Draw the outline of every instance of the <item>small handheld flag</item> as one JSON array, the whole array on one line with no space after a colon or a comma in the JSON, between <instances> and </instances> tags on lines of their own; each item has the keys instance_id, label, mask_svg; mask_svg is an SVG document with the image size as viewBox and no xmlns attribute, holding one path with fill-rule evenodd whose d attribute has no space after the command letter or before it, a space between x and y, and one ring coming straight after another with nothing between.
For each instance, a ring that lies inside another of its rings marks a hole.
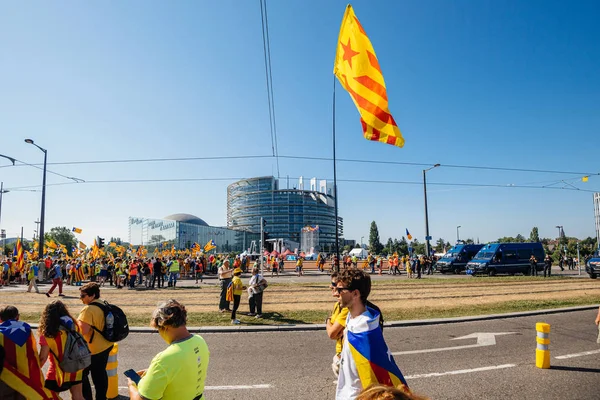
<instances>
[{"instance_id":1,"label":"small handheld flag","mask_svg":"<svg viewBox=\"0 0 600 400\"><path fill-rule=\"evenodd\" d=\"M79 234L82 233L82 229L80 228L73 227L72 230L74 232Z\"/></svg>"},{"instance_id":2,"label":"small handheld flag","mask_svg":"<svg viewBox=\"0 0 600 400\"><path fill-rule=\"evenodd\" d=\"M412 236L409 232L407 228L406 231L406 235L408 240L412 240Z\"/></svg>"}]
</instances>

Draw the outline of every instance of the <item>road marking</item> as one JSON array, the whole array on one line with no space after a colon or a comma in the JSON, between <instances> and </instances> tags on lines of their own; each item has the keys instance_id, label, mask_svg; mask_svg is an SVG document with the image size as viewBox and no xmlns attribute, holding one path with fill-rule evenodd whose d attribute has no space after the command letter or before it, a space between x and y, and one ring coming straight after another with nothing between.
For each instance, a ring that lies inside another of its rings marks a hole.
<instances>
[{"instance_id":1,"label":"road marking","mask_svg":"<svg viewBox=\"0 0 600 400\"><path fill-rule=\"evenodd\" d=\"M259 389L268 389L272 388L272 384L259 384L255 385L241 385L219 386L205 386L204 390L236 390ZM119 386L118 389L121 390L128 389L128 386Z\"/></svg>"},{"instance_id":2,"label":"road marking","mask_svg":"<svg viewBox=\"0 0 600 400\"><path fill-rule=\"evenodd\" d=\"M516 364L502 364L504 365L490 366L471 369L467 369L451 371L435 373L422 374L407 376L404 377L407 379L417 379L433 377L438 377L448 375L454 375L471 373L502 369L511 368L516 366Z\"/></svg>"},{"instance_id":3,"label":"road marking","mask_svg":"<svg viewBox=\"0 0 600 400\"><path fill-rule=\"evenodd\" d=\"M600 350L591 350L593 351L588 351L579 353L569 354L555 357L555 359L566 359L584 356L589 355L597 354L600 353Z\"/></svg>"},{"instance_id":4,"label":"road marking","mask_svg":"<svg viewBox=\"0 0 600 400\"><path fill-rule=\"evenodd\" d=\"M427 353L445 351L465 349L472 348L489 346L496 345L496 341L495 337L503 335L515 334L517 332L489 333L483 333L480 332L452 339L453 340L459 340L477 338L477 344L449 347L428 349L414 350L409 351L393 352L392 355L401 355L412 354Z\"/></svg>"}]
</instances>

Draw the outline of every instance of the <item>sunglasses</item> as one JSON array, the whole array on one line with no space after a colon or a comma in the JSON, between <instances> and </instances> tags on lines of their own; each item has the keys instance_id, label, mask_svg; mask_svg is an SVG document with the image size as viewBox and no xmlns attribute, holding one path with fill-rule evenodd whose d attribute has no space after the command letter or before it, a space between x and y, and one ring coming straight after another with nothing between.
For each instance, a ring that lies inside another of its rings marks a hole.
<instances>
[{"instance_id":1,"label":"sunglasses","mask_svg":"<svg viewBox=\"0 0 600 400\"><path fill-rule=\"evenodd\" d=\"M330 286L332 289L336 287L337 283L338 282L331 282L331 285Z\"/></svg>"},{"instance_id":2,"label":"sunglasses","mask_svg":"<svg viewBox=\"0 0 600 400\"><path fill-rule=\"evenodd\" d=\"M336 288L332 288L339 294L341 294L342 291L346 290L350 291L351 289L347 287L334 287Z\"/></svg>"},{"instance_id":3,"label":"sunglasses","mask_svg":"<svg viewBox=\"0 0 600 400\"><path fill-rule=\"evenodd\" d=\"M89 296L89 295L85 293L81 293L79 297L81 298L79 299L82 299L88 296Z\"/></svg>"}]
</instances>

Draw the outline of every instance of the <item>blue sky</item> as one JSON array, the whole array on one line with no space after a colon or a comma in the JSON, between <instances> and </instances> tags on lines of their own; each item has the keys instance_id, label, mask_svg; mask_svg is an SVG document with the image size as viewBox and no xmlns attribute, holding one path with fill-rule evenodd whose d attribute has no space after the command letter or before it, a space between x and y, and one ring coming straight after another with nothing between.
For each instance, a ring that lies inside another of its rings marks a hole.
<instances>
[{"instance_id":1,"label":"blue sky","mask_svg":"<svg viewBox=\"0 0 600 400\"><path fill-rule=\"evenodd\" d=\"M428 173L428 198L431 236L454 242L457 225L461 225L461 236L490 241L503 236L528 235L533 226L538 226L542 237L556 237L556 225L563 225L567 236L594 236L592 190L600 191L600 176L594 175L584 184L579 174L516 172L445 167L459 165L535 169L598 174L598 133L600 129L600 51L598 46L600 5L593 1L430 1L357 1L352 4L377 53L387 86L390 108L407 142L403 149L363 140L357 111L347 93L337 84L336 124L338 158L443 164ZM0 35L3 45L0 54L0 152L28 163L42 162L42 153L22 140L29 137L48 150L48 162L271 154L259 1L213 1L64 2L59 5L44 2L4 3L0 15ZM159 217L178 212L194 213L212 225L226 225L226 186L237 178L277 174L273 158L245 160L59 165L50 166L48 170L90 181L141 179L219 178L213 181L146 183L98 183L58 185L69 180L48 174L46 229L53 226L82 227L84 243L96 235L128 238L127 216ZM268 9L278 146L280 155L331 157L333 61L345 1L269 1ZM377 221L382 241L403 235L405 228L422 241L424 234L422 166L391 165L338 162L339 204L346 238L368 241L370 221ZM1 226L13 237L24 227L26 237L31 237L39 214L40 191L13 190L4 196ZM280 159L280 176L332 179L332 162ZM0 178L7 189L41 185L41 171L30 167L7 167L8 161L0 159ZM564 185L564 180L582 191L512 188L507 185ZM504 188L444 186L435 183L499 184ZM410 182L414 184L381 184L381 180ZM372 183L350 183L348 179L366 180Z\"/></svg>"}]
</instances>

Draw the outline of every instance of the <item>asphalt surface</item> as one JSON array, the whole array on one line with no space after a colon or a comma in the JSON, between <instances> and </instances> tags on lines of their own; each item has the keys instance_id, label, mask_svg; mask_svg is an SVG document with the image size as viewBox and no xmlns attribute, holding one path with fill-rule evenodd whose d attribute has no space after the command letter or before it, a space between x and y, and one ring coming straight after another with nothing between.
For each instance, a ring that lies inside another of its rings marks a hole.
<instances>
[{"instance_id":1,"label":"asphalt surface","mask_svg":"<svg viewBox=\"0 0 600 400\"><path fill-rule=\"evenodd\" d=\"M593 322L596 314L593 310L538 316L482 321L385 329L384 334L391 352L413 352L413 354L399 354L394 357L413 390L434 399L600 399L600 345L596 344L597 329ZM330 366L335 344L322 331L299 331L291 332L203 333L211 352L206 394L206 399L333 399L335 395L335 382ZM167 346L157 334L133 333L120 343L119 364L120 394L126 394L126 379L121 373L130 367L137 370L146 368L155 354ZM535 367L535 322L548 322L551 326L551 369L543 370ZM489 333L505 333L491 338L475 338L454 339L480 332ZM593 352L565 359L555 357L582 353Z\"/></svg>"}]
</instances>

